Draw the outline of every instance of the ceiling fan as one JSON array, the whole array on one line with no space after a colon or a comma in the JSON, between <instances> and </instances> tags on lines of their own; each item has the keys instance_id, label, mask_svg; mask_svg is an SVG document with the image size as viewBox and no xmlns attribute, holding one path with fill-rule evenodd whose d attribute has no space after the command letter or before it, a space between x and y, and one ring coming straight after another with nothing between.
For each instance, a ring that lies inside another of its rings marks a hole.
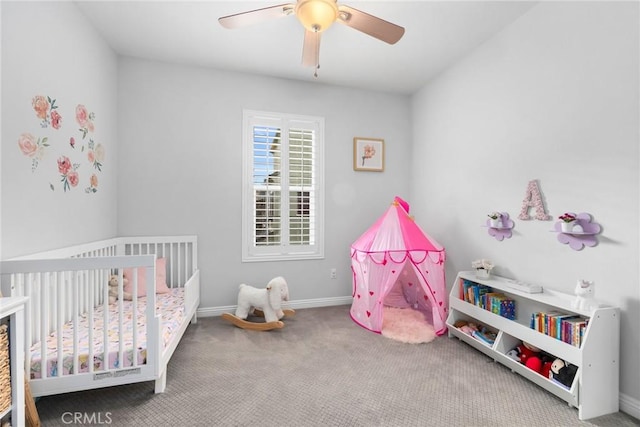
<instances>
[{"instance_id":1,"label":"ceiling fan","mask_svg":"<svg viewBox=\"0 0 640 427\"><path fill-rule=\"evenodd\" d=\"M336 0L297 0L296 3L288 3L249 11L218 18L219 23L225 28L234 29L273 19L295 15L305 28L302 59L302 65L307 66L312 66L316 69L315 76L319 67L320 34L327 29L335 22L341 23L387 43L394 44L400 40L406 30L402 27L345 5L338 5Z\"/></svg>"}]
</instances>

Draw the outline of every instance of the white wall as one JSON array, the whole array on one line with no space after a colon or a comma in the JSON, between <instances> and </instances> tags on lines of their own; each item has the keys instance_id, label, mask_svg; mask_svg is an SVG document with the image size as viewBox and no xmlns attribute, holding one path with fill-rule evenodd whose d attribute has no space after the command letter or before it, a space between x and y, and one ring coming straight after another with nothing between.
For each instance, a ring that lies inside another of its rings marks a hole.
<instances>
[{"instance_id":1,"label":"white wall","mask_svg":"<svg viewBox=\"0 0 640 427\"><path fill-rule=\"evenodd\" d=\"M598 299L621 308L621 393L640 402L639 338L640 296L638 291L639 253L639 35L637 2L543 2L413 96L413 138L414 144L411 193L415 215L426 219L426 227L448 250L447 276L452 281L457 270L470 269L471 260L490 257L497 265L497 273L572 293L577 278L595 280ZM597 246L575 251L557 241L557 235L550 232L556 217L566 211L589 212L603 228ZM522 221L517 219L529 180L539 181L548 213L554 216L554 221ZM516 222L513 237L500 242L489 236L483 225L487 213L496 210L507 211Z\"/></svg>"},{"instance_id":2,"label":"white wall","mask_svg":"<svg viewBox=\"0 0 640 427\"><path fill-rule=\"evenodd\" d=\"M116 56L71 2L2 2L2 125L1 141L2 255L6 258L32 252L110 237L116 233L116 184L117 150L116 127ZM32 99L36 94L55 98L62 119L60 128L41 127L32 105ZM23 154L18 145L18 138L27 131L37 138L48 138L49 147L44 148L42 158L33 173L31 159ZM77 170L80 180L76 187L64 192L56 162L62 155L79 165ZM74 116L77 104L82 104L95 114L95 129L84 141ZM102 172L96 170L87 158L89 137L106 149ZM90 194L85 192L93 172L98 178L98 191ZM76 139L76 149L70 147L70 137Z\"/></svg>"},{"instance_id":3,"label":"white wall","mask_svg":"<svg viewBox=\"0 0 640 427\"><path fill-rule=\"evenodd\" d=\"M199 239L199 261L202 277L201 308L235 305L237 301L237 285L244 282L263 287L273 276L282 275L289 281L291 300L300 300L347 297L351 295L350 245L386 208L396 194L406 197L409 187L410 114L408 97L343 88L125 58L119 60L118 106L120 135L118 232L122 235L175 234L197 234ZM326 256L325 260L247 263L241 263L241 195L242 109L250 109L325 117ZM384 172L354 172L352 168L352 141L355 136L382 138L386 141L386 168ZM328 274L333 267L337 268L338 278L331 281Z\"/></svg>"}]
</instances>

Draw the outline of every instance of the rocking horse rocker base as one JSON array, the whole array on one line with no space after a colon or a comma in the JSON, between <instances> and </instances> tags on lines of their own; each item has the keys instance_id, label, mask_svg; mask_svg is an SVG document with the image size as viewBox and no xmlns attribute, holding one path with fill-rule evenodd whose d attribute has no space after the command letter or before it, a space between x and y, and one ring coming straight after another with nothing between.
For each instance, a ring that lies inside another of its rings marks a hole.
<instances>
[{"instance_id":1,"label":"rocking horse rocker base","mask_svg":"<svg viewBox=\"0 0 640 427\"><path fill-rule=\"evenodd\" d=\"M254 322L242 319L230 313L224 313L220 316L225 320L240 328L249 330L262 331L266 331L276 329L280 329L284 327L284 322L280 320L271 322ZM292 317L296 312L292 309L282 309L286 317ZM256 316L264 317L264 313L257 309L252 313Z\"/></svg>"}]
</instances>

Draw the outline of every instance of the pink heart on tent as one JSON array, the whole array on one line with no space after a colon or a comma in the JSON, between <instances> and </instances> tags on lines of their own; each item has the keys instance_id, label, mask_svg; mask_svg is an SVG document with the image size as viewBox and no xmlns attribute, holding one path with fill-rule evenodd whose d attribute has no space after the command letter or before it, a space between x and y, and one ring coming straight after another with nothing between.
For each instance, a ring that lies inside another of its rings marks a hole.
<instances>
[{"instance_id":1,"label":"pink heart on tent","mask_svg":"<svg viewBox=\"0 0 640 427\"><path fill-rule=\"evenodd\" d=\"M370 317L371 313L370 311L366 311L367 316Z\"/></svg>"},{"instance_id":2,"label":"pink heart on tent","mask_svg":"<svg viewBox=\"0 0 640 427\"><path fill-rule=\"evenodd\" d=\"M362 297L361 296L360 294L357 294L357 297L358 299Z\"/></svg>"},{"instance_id":3,"label":"pink heart on tent","mask_svg":"<svg viewBox=\"0 0 640 427\"><path fill-rule=\"evenodd\" d=\"M413 286L413 283L409 282L408 285L409 287Z\"/></svg>"},{"instance_id":4,"label":"pink heart on tent","mask_svg":"<svg viewBox=\"0 0 640 427\"><path fill-rule=\"evenodd\" d=\"M428 300L428 299L427 295L422 296L424 297L424 300Z\"/></svg>"},{"instance_id":5,"label":"pink heart on tent","mask_svg":"<svg viewBox=\"0 0 640 427\"><path fill-rule=\"evenodd\" d=\"M391 273L394 274L397 272L395 270L391 270Z\"/></svg>"},{"instance_id":6,"label":"pink heart on tent","mask_svg":"<svg viewBox=\"0 0 640 427\"><path fill-rule=\"evenodd\" d=\"M439 305L442 306L443 304L442 300L441 302L440 300Z\"/></svg>"},{"instance_id":7,"label":"pink heart on tent","mask_svg":"<svg viewBox=\"0 0 640 427\"><path fill-rule=\"evenodd\" d=\"M374 292L373 291L369 291L370 296L373 296L374 294Z\"/></svg>"}]
</instances>

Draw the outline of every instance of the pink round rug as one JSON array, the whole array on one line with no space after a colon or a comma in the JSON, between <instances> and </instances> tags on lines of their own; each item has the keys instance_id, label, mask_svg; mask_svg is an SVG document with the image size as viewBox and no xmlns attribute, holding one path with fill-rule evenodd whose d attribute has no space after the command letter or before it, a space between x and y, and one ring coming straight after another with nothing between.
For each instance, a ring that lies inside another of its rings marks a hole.
<instances>
[{"instance_id":1,"label":"pink round rug","mask_svg":"<svg viewBox=\"0 0 640 427\"><path fill-rule=\"evenodd\" d=\"M435 339L436 335L433 327L427 320L423 312L410 308L398 308L384 306L383 322L381 334L388 338L406 343L416 344L421 343L427 343Z\"/></svg>"}]
</instances>

